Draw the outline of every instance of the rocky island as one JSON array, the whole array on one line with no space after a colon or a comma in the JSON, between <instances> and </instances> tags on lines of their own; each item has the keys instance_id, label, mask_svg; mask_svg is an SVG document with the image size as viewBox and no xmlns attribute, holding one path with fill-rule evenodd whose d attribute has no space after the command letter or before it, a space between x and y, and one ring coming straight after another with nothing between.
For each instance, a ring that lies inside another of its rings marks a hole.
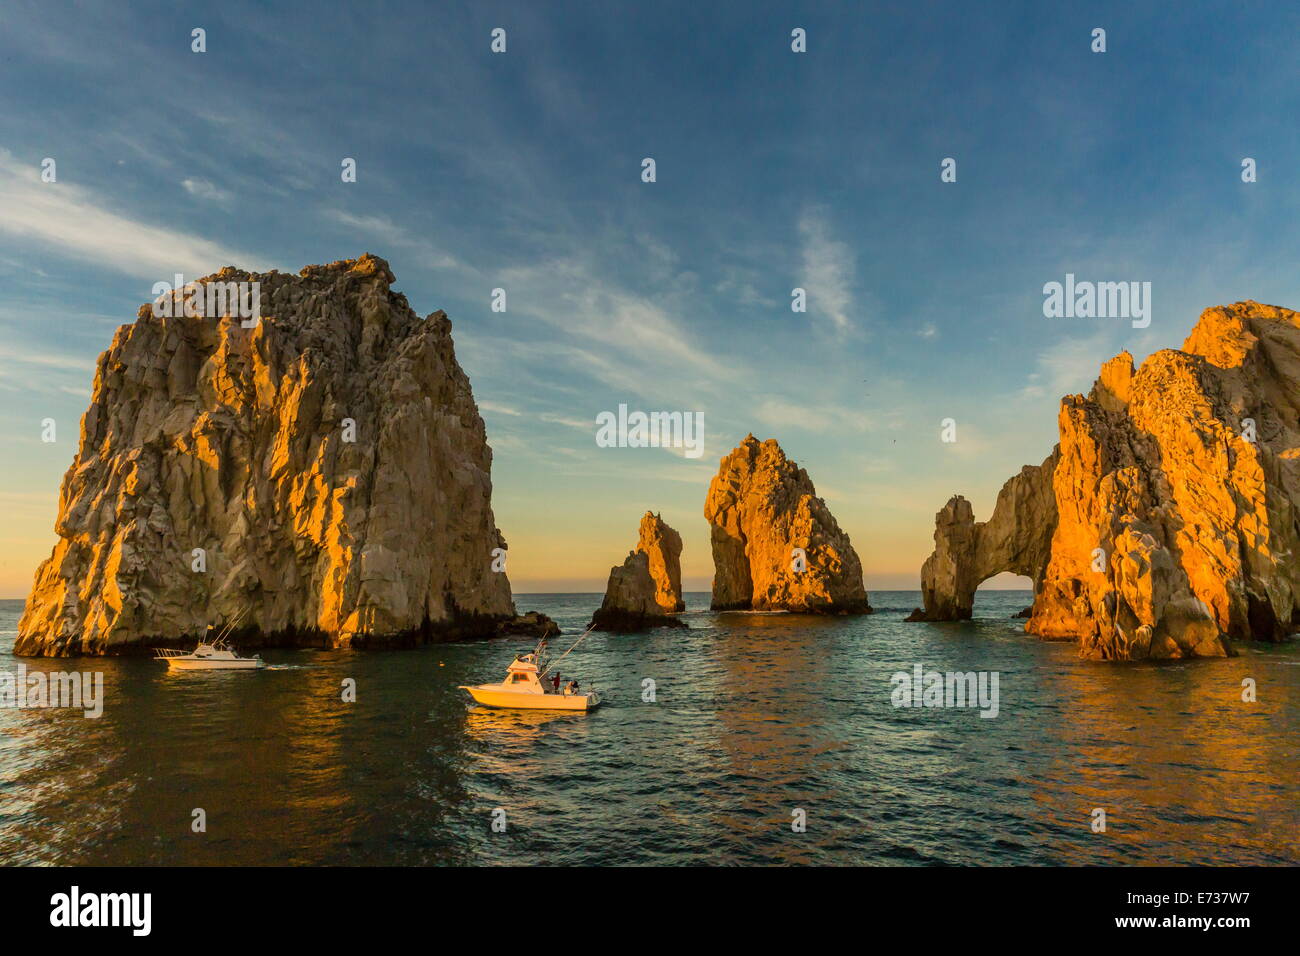
<instances>
[{"instance_id":1,"label":"rocky island","mask_svg":"<svg viewBox=\"0 0 1300 956\"><path fill-rule=\"evenodd\" d=\"M719 470L711 482L703 513L710 525L715 574L712 587L713 610L777 610L823 614L871 613L859 558L805 471L787 458L774 438L761 442L751 434L720 462Z\"/></svg>"},{"instance_id":2,"label":"rocky island","mask_svg":"<svg viewBox=\"0 0 1300 956\"><path fill-rule=\"evenodd\" d=\"M208 626L245 615L238 636L244 644L350 646L400 644L531 627L529 619L516 619L504 563L506 544L495 524L491 504L491 452L467 377L456 361L448 318L441 310L421 319L399 292L385 260L369 256L304 268L299 275L224 270L199 282L258 282L262 316L252 323L232 317L161 317L147 304L99 358L90 405L82 420L79 450L62 483L53 553L40 567L20 624L15 652L22 655L110 654L193 640Z\"/></svg>"},{"instance_id":3,"label":"rocky island","mask_svg":"<svg viewBox=\"0 0 1300 956\"><path fill-rule=\"evenodd\" d=\"M1297 627L1300 561L1300 313L1250 301L1206 310L1180 349L1155 352L1136 369L1127 351L1106 362L1089 395L1065 396L1058 417L1060 444L1041 466L1025 469L1005 485L989 522L976 524L966 499L954 497L936 517L935 550L922 569L924 607L914 619L947 620L969 617L975 587L989 576L1006 570L1030 576L1035 596L1026 631L1046 639L1078 641L1081 657L1100 661L1228 656L1232 640L1278 641Z\"/></svg>"},{"instance_id":4,"label":"rocky island","mask_svg":"<svg viewBox=\"0 0 1300 956\"><path fill-rule=\"evenodd\" d=\"M674 615L685 609L681 588L680 557L682 546L680 535L663 521L660 515L647 511L640 523L638 544L621 566L612 567L602 605L593 616L592 625L597 631L634 632L662 626L684 628L688 626Z\"/></svg>"}]
</instances>

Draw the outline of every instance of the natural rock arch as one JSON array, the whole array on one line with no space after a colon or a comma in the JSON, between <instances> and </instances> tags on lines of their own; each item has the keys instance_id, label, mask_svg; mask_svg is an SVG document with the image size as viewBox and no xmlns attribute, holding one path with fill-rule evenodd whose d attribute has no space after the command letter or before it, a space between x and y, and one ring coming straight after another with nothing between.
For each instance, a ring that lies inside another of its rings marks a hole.
<instances>
[{"instance_id":1,"label":"natural rock arch","mask_svg":"<svg viewBox=\"0 0 1300 956\"><path fill-rule=\"evenodd\" d=\"M922 570L926 609L915 619L942 620L967 616L977 582L998 570L1019 570L1035 580L1035 603L1025 630L1046 639L1077 640L1082 657L1099 660L1230 656L1229 639L1282 640L1300 620L1300 454L1300 313L1249 301L1207 309L1181 348L1153 352L1136 371L1127 351L1106 362L1090 394L1065 396L1058 415L1059 445L1035 477L1023 472L1004 487L996 514L985 526L975 525L964 502L955 498L938 516L935 551ZM1033 502L1050 485L1055 507L1020 507L1019 501Z\"/></svg>"},{"instance_id":2,"label":"natural rock arch","mask_svg":"<svg viewBox=\"0 0 1300 956\"><path fill-rule=\"evenodd\" d=\"M954 496L936 516L935 550L922 567L923 612L920 608L908 620L944 621L970 619L975 591L988 578L1006 571L1030 577L1036 594L1050 558L1050 545L1056 522L1056 506L1052 481L1058 453L1054 451L1040 466L1026 466L1002 487L991 519L976 523L970 503L963 496Z\"/></svg>"}]
</instances>

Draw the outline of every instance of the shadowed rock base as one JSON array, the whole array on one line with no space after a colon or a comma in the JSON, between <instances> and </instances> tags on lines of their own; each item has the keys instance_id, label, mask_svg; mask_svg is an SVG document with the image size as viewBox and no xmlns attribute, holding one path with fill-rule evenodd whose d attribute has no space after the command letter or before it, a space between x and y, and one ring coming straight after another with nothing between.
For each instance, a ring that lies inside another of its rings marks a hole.
<instances>
[{"instance_id":1,"label":"shadowed rock base","mask_svg":"<svg viewBox=\"0 0 1300 956\"><path fill-rule=\"evenodd\" d=\"M508 621L501 622L497 627L497 636L506 636L550 637L560 635L562 631L556 622L548 616L540 612L529 611Z\"/></svg>"},{"instance_id":2,"label":"shadowed rock base","mask_svg":"<svg viewBox=\"0 0 1300 956\"><path fill-rule=\"evenodd\" d=\"M425 622L419 627L404 632L378 635L352 635L346 640L316 629L289 628L267 634L256 628L241 628L231 632L230 642L242 650L273 648L304 648L374 650L409 648L430 644L501 637L553 637L563 632L548 615L533 611L516 617L503 619L486 616L465 616L453 622ZM131 657L152 657L154 648L192 649L201 635L196 634L177 638L146 636L135 642L107 647L102 656Z\"/></svg>"},{"instance_id":3,"label":"shadowed rock base","mask_svg":"<svg viewBox=\"0 0 1300 956\"><path fill-rule=\"evenodd\" d=\"M919 622L936 622L948 620L956 620L969 619L970 613L967 611L964 618L959 616L949 617L931 616L922 608L914 608L912 612L904 619L904 622L912 623Z\"/></svg>"},{"instance_id":4,"label":"shadowed rock base","mask_svg":"<svg viewBox=\"0 0 1300 956\"><path fill-rule=\"evenodd\" d=\"M677 618L662 614L633 612L617 609L603 610L596 611L591 622L595 630L608 632L631 633L644 631L659 627L690 629L686 623Z\"/></svg>"}]
</instances>

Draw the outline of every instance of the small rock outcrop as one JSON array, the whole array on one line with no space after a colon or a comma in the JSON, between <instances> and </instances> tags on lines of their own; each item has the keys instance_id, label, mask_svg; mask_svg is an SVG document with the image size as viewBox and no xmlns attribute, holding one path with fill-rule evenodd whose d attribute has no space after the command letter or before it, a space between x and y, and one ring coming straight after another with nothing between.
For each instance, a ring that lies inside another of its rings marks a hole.
<instances>
[{"instance_id":1,"label":"small rock outcrop","mask_svg":"<svg viewBox=\"0 0 1300 956\"><path fill-rule=\"evenodd\" d=\"M720 462L719 472L712 480L703 512L710 525L715 570L711 607L716 610L780 610L818 614L871 613L859 559L847 536L839 527L805 471L787 458L775 439L759 442L752 434Z\"/></svg>"},{"instance_id":2,"label":"small rock outcrop","mask_svg":"<svg viewBox=\"0 0 1300 956\"><path fill-rule=\"evenodd\" d=\"M1055 512L1050 530L1040 515L1023 515L1033 526L1016 533L1036 541L1050 531L1049 558L1035 581L1035 599L1026 630L1047 639L1078 640L1081 657L1100 660L1161 659L1231 655L1230 639L1280 640L1297 626L1300 581L1300 314L1277 307L1244 302L1206 310L1181 349L1155 352L1136 370L1128 352L1106 362L1090 394L1064 397L1058 420L1060 440L1051 475ZM937 616L944 616L946 589L939 587L932 605ZM940 563L940 533L936 531L936 552L926 564ZM975 577L988 568L976 561Z\"/></svg>"},{"instance_id":3,"label":"small rock outcrop","mask_svg":"<svg viewBox=\"0 0 1300 956\"><path fill-rule=\"evenodd\" d=\"M514 637L547 638L559 635L563 632L556 622L547 615L536 611L530 611L510 619L502 621L497 625L496 634L503 637Z\"/></svg>"},{"instance_id":4,"label":"small rock outcrop","mask_svg":"<svg viewBox=\"0 0 1300 956\"><path fill-rule=\"evenodd\" d=\"M686 628L686 624L663 609L657 599L657 584L651 573L650 556L643 550L631 551L624 563L611 569L606 592L601 608L594 615L591 624L597 630L619 632L637 632L660 626Z\"/></svg>"},{"instance_id":5,"label":"small rock outcrop","mask_svg":"<svg viewBox=\"0 0 1300 956\"><path fill-rule=\"evenodd\" d=\"M491 451L467 378L455 359L449 319L441 310L421 319L391 286L394 279L385 260L368 255L290 273L251 274L229 268L198 283L258 282L261 320L246 326L232 315L163 317L145 305L133 324L122 326L98 361L91 403L82 420L79 451L62 484L53 553L40 567L20 624L15 653L48 656L119 653L191 640L213 625L241 617L240 640L248 644L373 645L490 634L516 614L500 559L506 548L491 511Z\"/></svg>"},{"instance_id":6,"label":"small rock outcrop","mask_svg":"<svg viewBox=\"0 0 1300 956\"><path fill-rule=\"evenodd\" d=\"M655 585L655 601L666 614L684 611L685 605L682 595L680 561L682 543L680 535L662 520L660 515L647 511L640 523L637 550L643 552L648 556L650 573Z\"/></svg>"}]
</instances>

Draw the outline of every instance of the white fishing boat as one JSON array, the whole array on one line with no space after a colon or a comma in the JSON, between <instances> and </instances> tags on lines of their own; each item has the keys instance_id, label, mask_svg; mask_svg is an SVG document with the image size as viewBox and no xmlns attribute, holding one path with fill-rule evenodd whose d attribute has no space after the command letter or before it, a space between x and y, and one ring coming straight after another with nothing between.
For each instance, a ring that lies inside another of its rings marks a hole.
<instances>
[{"instance_id":1,"label":"white fishing boat","mask_svg":"<svg viewBox=\"0 0 1300 956\"><path fill-rule=\"evenodd\" d=\"M478 703L495 708L582 711L590 710L601 704L601 697L593 690L582 692L577 680L562 680L558 674L547 679L555 665L548 665L545 659L546 641L544 637L533 652L516 657L508 667L505 679L501 682L459 687L468 692ZM590 631L590 627L560 659L567 655Z\"/></svg>"},{"instance_id":2,"label":"white fishing boat","mask_svg":"<svg viewBox=\"0 0 1300 956\"><path fill-rule=\"evenodd\" d=\"M264 668L266 664L257 654L252 657L241 657L234 648L230 646L226 639L235 625L233 621L213 637L213 627L209 625L207 637L191 652L175 649L155 648L155 659L166 662L169 667L181 670L248 670Z\"/></svg>"}]
</instances>

